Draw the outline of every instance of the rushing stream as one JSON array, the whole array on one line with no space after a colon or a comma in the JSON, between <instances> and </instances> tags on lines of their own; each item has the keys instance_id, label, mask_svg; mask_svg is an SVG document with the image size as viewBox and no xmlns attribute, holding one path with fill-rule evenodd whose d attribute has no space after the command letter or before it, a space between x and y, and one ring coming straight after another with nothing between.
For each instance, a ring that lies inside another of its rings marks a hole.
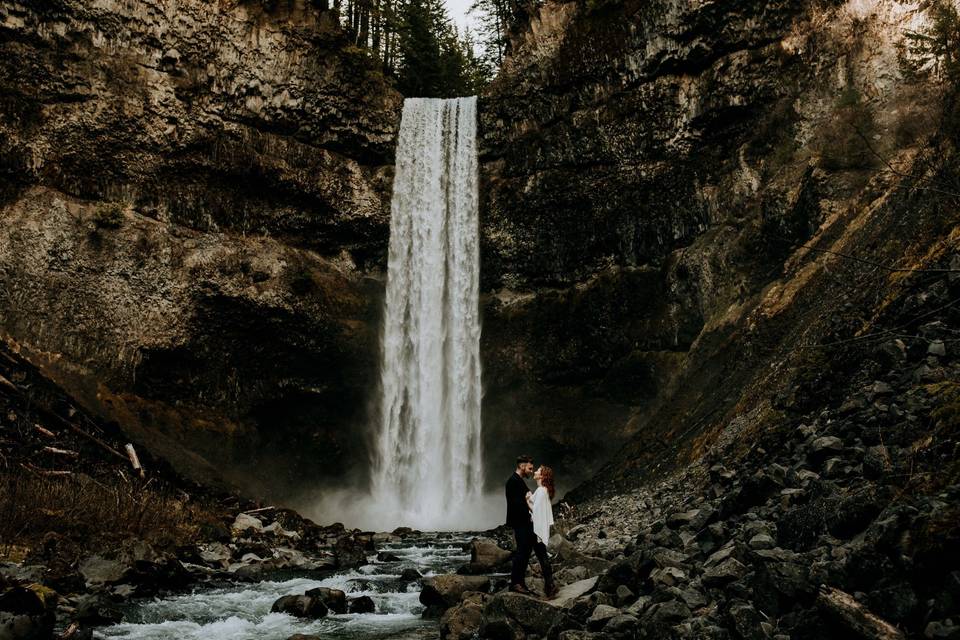
<instances>
[{"instance_id":1,"label":"rushing stream","mask_svg":"<svg viewBox=\"0 0 960 640\"><path fill-rule=\"evenodd\" d=\"M224 588L207 589L130 605L123 623L99 630L94 637L152 640L285 640L295 634L318 634L325 638L346 639L409 639L436 636L436 621L421 619L423 607L419 602L420 582L405 583L400 580L401 571L412 567L426 576L451 572L470 558L462 546L471 538L456 534L424 535L398 543L381 545L378 550L396 555L400 561L378 562L372 556L368 565L321 579L299 578L238 584ZM319 620L298 619L283 613L270 613L271 605L281 596L299 594L316 587L329 587L345 591L349 597L370 596L376 604L376 613L331 615Z\"/></svg>"}]
</instances>

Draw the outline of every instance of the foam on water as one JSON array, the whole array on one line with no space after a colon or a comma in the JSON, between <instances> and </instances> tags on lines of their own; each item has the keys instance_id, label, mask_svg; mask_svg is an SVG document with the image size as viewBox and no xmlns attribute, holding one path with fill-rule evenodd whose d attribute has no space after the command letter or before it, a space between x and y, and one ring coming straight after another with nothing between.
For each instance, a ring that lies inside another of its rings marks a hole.
<instances>
[{"instance_id":1,"label":"foam on water","mask_svg":"<svg viewBox=\"0 0 960 640\"><path fill-rule=\"evenodd\" d=\"M294 634L316 634L336 639L372 639L409 640L436 631L436 623L419 617L423 608L419 601L419 584L399 582L399 573L406 568L415 568L425 575L450 572L469 558L460 546L465 539L439 541L436 547L422 541L406 546L401 544L387 545L382 548L399 557L400 561L376 562L322 579L300 578L281 580L266 580L259 583L204 590L143 602L126 612L124 623L98 630L95 637L103 639L150 640L284 640ZM376 604L376 613L332 615L317 621L296 618L282 613L270 613L271 605L281 596L299 594L316 587L328 587L343 590L351 597L369 596Z\"/></svg>"}]
</instances>

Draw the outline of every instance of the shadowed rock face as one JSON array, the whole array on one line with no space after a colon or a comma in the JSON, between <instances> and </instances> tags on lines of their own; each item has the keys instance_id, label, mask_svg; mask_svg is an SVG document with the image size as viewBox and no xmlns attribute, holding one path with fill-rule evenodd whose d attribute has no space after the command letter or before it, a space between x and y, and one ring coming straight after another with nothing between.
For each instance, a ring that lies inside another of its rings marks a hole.
<instances>
[{"instance_id":1,"label":"shadowed rock face","mask_svg":"<svg viewBox=\"0 0 960 640\"><path fill-rule=\"evenodd\" d=\"M340 475L365 456L368 393L375 381L382 266L389 234L389 193L393 147L401 100L362 51L349 46L332 17L302 2L282 3L272 10L259 1L96 3L68 0L41 3L1 2L0 178L3 226L0 242L0 331L60 384L185 471L205 479L226 478L251 490L283 491L316 475Z\"/></svg>"},{"instance_id":2,"label":"shadowed rock face","mask_svg":"<svg viewBox=\"0 0 960 640\"><path fill-rule=\"evenodd\" d=\"M876 247L869 238L885 238L885 227L858 216L880 195L894 190L874 152L912 162L912 149L932 127L919 106L930 87L903 82L896 53L905 31L923 23L923 12L892 2L860 3L742 2L547 2L513 43L512 54L481 104L483 281L488 295L484 316L485 429L503 434L524 434L542 456L563 458L566 475L591 471L580 452L616 451L618 462L605 473L632 479L673 461L693 438L714 432L764 371L778 370L802 333L807 341L827 330L817 319L831 308L815 298L828 254L801 249L808 242L821 249ZM920 247L931 241L931 226L910 229ZM853 133L856 126L867 132L872 149ZM786 379L780 376L765 383L770 394Z\"/></svg>"}]
</instances>

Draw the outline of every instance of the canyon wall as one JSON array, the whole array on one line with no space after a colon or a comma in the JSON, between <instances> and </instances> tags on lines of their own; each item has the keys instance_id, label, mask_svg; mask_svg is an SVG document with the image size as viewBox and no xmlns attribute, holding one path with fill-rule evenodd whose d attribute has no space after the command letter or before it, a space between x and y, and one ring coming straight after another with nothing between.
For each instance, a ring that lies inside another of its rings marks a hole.
<instances>
[{"instance_id":1,"label":"canyon wall","mask_svg":"<svg viewBox=\"0 0 960 640\"><path fill-rule=\"evenodd\" d=\"M251 491L286 491L315 476L346 474L364 459L368 392L375 382L382 267L389 230L389 196L394 140L402 101L365 52L346 41L333 15L303 2L125 0L30 2L0 2L0 115L0 329L5 339L92 410L120 423L131 436L198 478L231 481Z\"/></svg>"},{"instance_id":2,"label":"canyon wall","mask_svg":"<svg viewBox=\"0 0 960 640\"><path fill-rule=\"evenodd\" d=\"M835 253L891 260L925 252L944 229L901 195L903 175L923 174L930 155L920 152L940 118L935 86L904 76L904 34L929 25L929 13L917 4L880 0L785 2L603 1L546 2L516 35L502 72L480 100L484 436L491 482L508 471L514 455L526 451L557 466L563 489L602 471L587 492L643 479L697 453L737 414L761 424L796 395L792 371L854 306L870 317L864 296L883 299L888 284L863 283ZM320 478L366 479L366 440L375 388L394 143L402 99L364 51L349 44L330 13L301 0L267 3L251 0L66 0L38 3L4 0L0 2L0 218L0 331L6 341L82 402L191 475L285 497ZM829 291L841 271L847 288Z\"/></svg>"},{"instance_id":3,"label":"canyon wall","mask_svg":"<svg viewBox=\"0 0 960 640\"><path fill-rule=\"evenodd\" d=\"M864 290L852 276L847 290L828 295L835 272L846 268L834 251L894 263L907 251L923 252L943 229L923 224L923 211L892 197L904 189L899 174L922 175L929 157L917 153L939 122L938 89L929 80L908 77L907 33L930 27L931 17L919 4L882 1L816 2L600 2L546 2L514 41L510 57L481 105L481 142L484 183L482 233L484 260L486 364L485 427L509 439L526 433L532 446L563 459L568 474L597 470L573 460L586 446L615 454L616 462L603 470L591 490L655 476L706 445L735 415L756 409L755 422L772 411L769 398L784 390L801 354L830 331L829 320L844 304L869 306L860 297L883 289L874 282ZM903 215L917 218L905 231L894 226Z\"/></svg>"}]
</instances>

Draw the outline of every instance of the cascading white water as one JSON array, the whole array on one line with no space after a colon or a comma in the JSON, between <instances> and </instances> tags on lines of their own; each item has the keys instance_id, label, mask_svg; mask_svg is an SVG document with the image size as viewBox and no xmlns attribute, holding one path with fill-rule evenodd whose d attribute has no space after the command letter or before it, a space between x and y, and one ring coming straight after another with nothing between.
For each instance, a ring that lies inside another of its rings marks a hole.
<instances>
[{"instance_id":1,"label":"cascading white water","mask_svg":"<svg viewBox=\"0 0 960 640\"><path fill-rule=\"evenodd\" d=\"M481 374L479 354L480 325L478 299L479 282L478 185L476 149L476 97L449 100L413 98L404 101L397 153L392 202L385 317L382 335L380 415L379 430L376 435L371 488L380 529L402 524L430 530L468 528L476 518L482 487L481 432Z\"/></svg>"}]
</instances>

